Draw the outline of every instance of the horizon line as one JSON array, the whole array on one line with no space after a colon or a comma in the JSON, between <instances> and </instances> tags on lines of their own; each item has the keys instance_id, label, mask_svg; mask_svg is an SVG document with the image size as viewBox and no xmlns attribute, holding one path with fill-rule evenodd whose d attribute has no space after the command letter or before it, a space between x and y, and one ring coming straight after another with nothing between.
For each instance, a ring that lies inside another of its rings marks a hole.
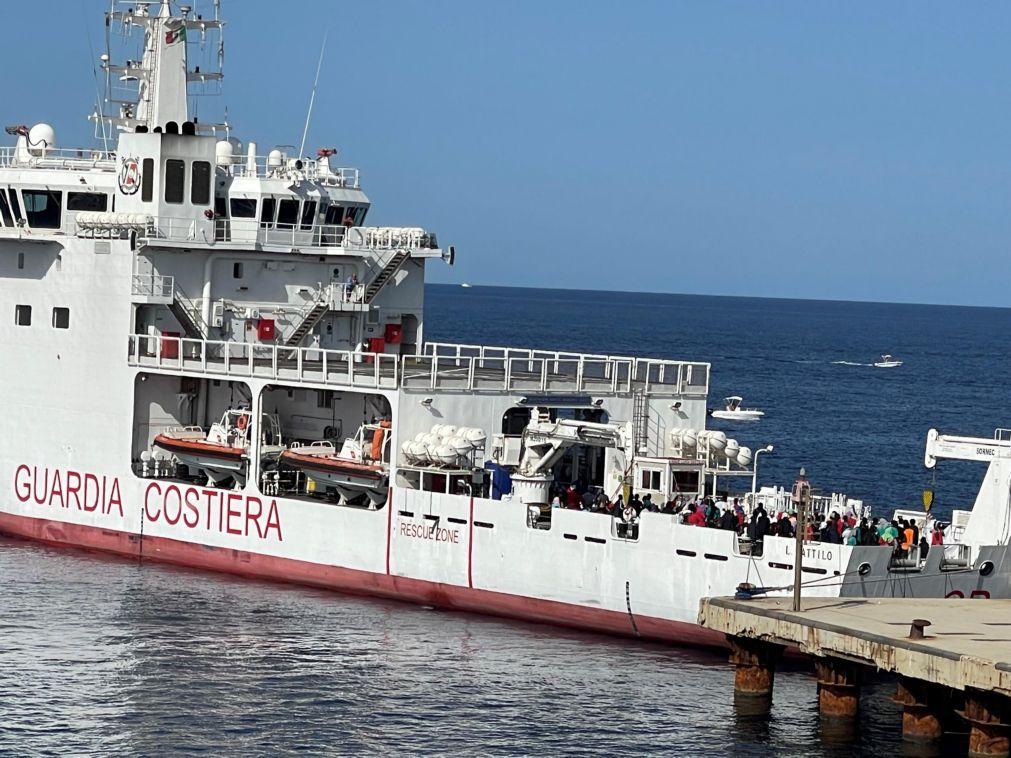
<instances>
[{"instance_id":1,"label":"horizon line","mask_svg":"<svg viewBox=\"0 0 1011 758\"><path fill-rule=\"evenodd\" d=\"M478 284L467 282L446 282L426 281L425 285L461 288L464 283L468 284L468 288L485 288L530 290L581 293L611 294L615 293L649 295L765 300L793 302L812 302L887 305L905 305L944 308L961 308L1007 310L1011 305L975 305L960 303L942 303L905 300L888 301L861 299L769 296L682 292L663 292L644 290L633 290L620 288L612 289L597 289L554 287L535 287L520 285L498 284Z\"/></svg>"}]
</instances>

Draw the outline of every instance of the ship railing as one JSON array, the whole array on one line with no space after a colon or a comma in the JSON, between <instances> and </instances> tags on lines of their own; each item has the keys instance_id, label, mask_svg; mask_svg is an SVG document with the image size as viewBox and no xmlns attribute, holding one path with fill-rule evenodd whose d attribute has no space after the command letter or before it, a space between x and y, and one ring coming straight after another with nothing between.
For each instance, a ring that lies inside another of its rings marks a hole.
<instances>
[{"instance_id":1,"label":"ship railing","mask_svg":"<svg viewBox=\"0 0 1011 758\"><path fill-rule=\"evenodd\" d=\"M259 223L252 219L216 218L213 227L213 236L208 231L208 224L201 219L164 216L136 216L145 220L140 234L150 239L204 243L209 245L223 243L291 248L341 248L352 251L438 250L436 235L421 228L381 227L348 227L332 224L271 224Z\"/></svg>"},{"instance_id":2,"label":"ship railing","mask_svg":"<svg viewBox=\"0 0 1011 758\"><path fill-rule=\"evenodd\" d=\"M171 301L175 294L174 276L168 275L150 274L135 274L132 278L131 295L136 296L162 298Z\"/></svg>"},{"instance_id":3,"label":"ship railing","mask_svg":"<svg viewBox=\"0 0 1011 758\"><path fill-rule=\"evenodd\" d=\"M640 388L649 394L704 395L708 393L710 364L645 358L448 343L426 343L422 356L405 359L404 380L406 386L410 375L419 377L426 368L430 373L433 386L458 386L466 369L470 389L480 389L482 385L511 390L570 391L625 392Z\"/></svg>"},{"instance_id":4,"label":"ship railing","mask_svg":"<svg viewBox=\"0 0 1011 758\"><path fill-rule=\"evenodd\" d=\"M262 378L271 380L313 383L332 386L349 386L388 389L397 389L399 379L398 356L350 351L340 351L259 343L243 343L195 339L162 335L130 335L128 346L128 363L133 366L160 370L190 372L233 377Z\"/></svg>"},{"instance_id":5,"label":"ship railing","mask_svg":"<svg viewBox=\"0 0 1011 758\"><path fill-rule=\"evenodd\" d=\"M88 148L51 148L40 150L38 155L28 153L13 146L0 147L0 169L8 167L82 171L87 170L116 170L116 153Z\"/></svg>"},{"instance_id":6,"label":"ship railing","mask_svg":"<svg viewBox=\"0 0 1011 758\"><path fill-rule=\"evenodd\" d=\"M313 160L300 160L292 159L282 160L279 165L267 156L260 155L255 157L251 166L248 157L242 155L233 157L233 163L220 169L233 176L272 179L297 180L302 179L319 182L325 185L351 189L359 189L360 174L359 169L351 167L331 167Z\"/></svg>"}]
</instances>

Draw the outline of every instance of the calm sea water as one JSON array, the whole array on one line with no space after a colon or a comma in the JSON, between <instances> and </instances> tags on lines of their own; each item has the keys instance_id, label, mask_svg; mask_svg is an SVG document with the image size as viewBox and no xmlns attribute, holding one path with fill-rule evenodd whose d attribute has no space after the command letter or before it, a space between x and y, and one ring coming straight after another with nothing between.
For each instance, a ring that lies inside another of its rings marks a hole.
<instances>
[{"instance_id":1,"label":"calm sea water","mask_svg":"<svg viewBox=\"0 0 1011 758\"><path fill-rule=\"evenodd\" d=\"M631 354L712 362L710 407L717 407L724 396L736 394L767 413L763 421L733 424L709 421L753 448L773 443L775 452L760 456L759 483L790 486L803 465L814 487L868 500L879 513L898 507L920 508L922 488L935 485L937 510L971 506L986 465L943 461L934 475L922 466L928 428L989 438L997 427L1011 427L1011 411L1006 402L1011 355L998 336L1011 327L1011 309L722 297L474 287L466 288L435 285L429 291L426 339L627 355ZM882 369L871 366L885 352L905 361L900 368Z\"/></svg>"},{"instance_id":2,"label":"calm sea water","mask_svg":"<svg viewBox=\"0 0 1011 758\"><path fill-rule=\"evenodd\" d=\"M366 753L573 754L592 751L611 754L876 755L900 752L897 712L886 681L870 686L857 734L841 736L822 729L815 707L815 685L807 670L789 667L779 673L772 717L752 717L733 706L732 672L723 654L686 650L207 574L0 539L0 753L15 755ZM865 497L879 507L916 504L923 484L922 444L928 426L985 435L1004 422L999 378L1008 370L1008 358L994 337L1011 325L1011 311L930 307L435 286L429 291L429 338L713 361L713 397L737 392L769 412L766 419L736 432L748 444L775 443L777 452L762 461L762 481L788 483L802 464L817 485ZM942 468L937 487L944 507L970 500L982 471L977 467L950 464ZM900 369L884 370L835 362L867 363L886 350L907 361Z\"/></svg>"}]
</instances>

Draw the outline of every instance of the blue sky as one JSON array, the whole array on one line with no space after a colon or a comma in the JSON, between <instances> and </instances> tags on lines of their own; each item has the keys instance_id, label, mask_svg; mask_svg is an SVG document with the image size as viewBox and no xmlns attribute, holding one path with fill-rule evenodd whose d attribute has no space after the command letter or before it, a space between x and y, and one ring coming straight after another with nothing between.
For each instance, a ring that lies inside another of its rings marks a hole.
<instances>
[{"instance_id":1,"label":"blue sky","mask_svg":"<svg viewBox=\"0 0 1011 758\"><path fill-rule=\"evenodd\" d=\"M504 3L445 0L350 3L319 0L227 0L225 98L237 135L261 145L298 144L323 30L331 34L308 145L337 145L342 163L361 167L376 223L426 225L459 249L456 269L432 266L432 281L641 291L1007 305L1011 242L1011 4L660 1L610 2L520 0ZM51 121L62 144L90 143L91 130L82 119L95 101L85 20L98 48L105 0L60 3L63 20L33 34L38 11L30 4L4 4L5 27L23 30L8 37L2 76L5 123Z\"/></svg>"}]
</instances>

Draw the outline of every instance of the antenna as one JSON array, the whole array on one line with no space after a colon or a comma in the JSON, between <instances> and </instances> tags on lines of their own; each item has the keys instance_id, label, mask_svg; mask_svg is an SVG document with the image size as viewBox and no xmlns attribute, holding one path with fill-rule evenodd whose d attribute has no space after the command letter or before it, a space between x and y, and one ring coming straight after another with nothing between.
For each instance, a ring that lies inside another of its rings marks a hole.
<instances>
[{"instance_id":1,"label":"antenna","mask_svg":"<svg viewBox=\"0 0 1011 758\"><path fill-rule=\"evenodd\" d=\"M103 149L107 154L109 147L105 121L102 104L102 96L95 62L94 47L92 42L91 31L86 17L84 21L92 67L95 84L96 104L98 115L98 122L101 126L101 135L103 143ZM84 6L82 1L81 9L84 16Z\"/></svg>"},{"instance_id":2,"label":"antenna","mask_svg":"<svg viewBox=\"0 0 1011 758\"><path fill-rule=\"evenodd\" d=\"M298 157L303 157L304 153L304 148L310 123L316 93L328 35L328 30L325 30L314 82L313 86L304 129L300 146L298 153Z\"/></svg>"}]
</instances>

